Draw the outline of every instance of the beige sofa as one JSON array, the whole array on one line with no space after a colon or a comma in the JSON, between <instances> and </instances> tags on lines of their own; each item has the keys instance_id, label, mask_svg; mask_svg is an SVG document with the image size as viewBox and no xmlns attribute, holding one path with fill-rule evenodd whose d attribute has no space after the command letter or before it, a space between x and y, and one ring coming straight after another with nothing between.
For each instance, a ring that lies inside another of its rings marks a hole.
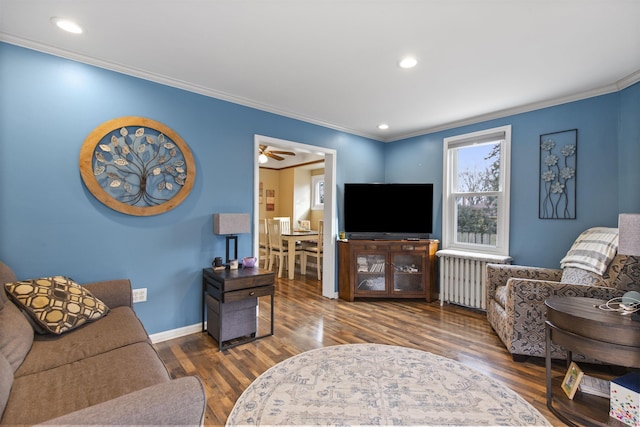
<instances>
[{"instance_id":1,"label":"beige sofa","mask_svg":"<svg viewBox=\"0 0 640 427\"><path fill-rule=\"evenodd\" d=\"M34 329L27 317L5 293L4 283L16 281L15 274L0 261L0 396L0 424L17 425L49 424L152 425L202 425L206 404L206 396L202 382L196 376L173 380L153 347L145 330L132 308L131 283L127 280L116 280L82 285L108 306L108 315L59 335L34 333Z\"/></svg>"}]
</instances>

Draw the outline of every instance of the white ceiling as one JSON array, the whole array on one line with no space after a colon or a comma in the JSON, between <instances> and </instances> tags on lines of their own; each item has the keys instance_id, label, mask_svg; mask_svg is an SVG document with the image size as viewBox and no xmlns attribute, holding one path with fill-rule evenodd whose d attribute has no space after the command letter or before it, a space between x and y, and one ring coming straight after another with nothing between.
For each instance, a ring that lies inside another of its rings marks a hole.
<instances>
[{"instance_id":1,"label":"white ceiling","mask_svg":"<svg viewBox=\"0 0 640 427\"><path fill-rule=\"evenodd\" d=\"M293 167L297 167L312 170L322 168L324 168L324 161L325 157L323 153L315 152L303 148L286 146L287 147L268 145L264 151L280 151L284 150L290 152L294 152L296 155L280 155L283 160L274 159L270 157L267 158L267 162L259 165L261 168L278 169L283 169Z\"/></svg>"},{"instance_id":2,"label":"white ceiling","mask_svg":"<svg viewBox=\"0 0 640 427\"><path fill-rule=\"evenodd\" d=\"M614 91L640 81L640 0L191 0L0 0L0 40L271 112L384 141L389 141ZM62 32L49 22L52 16L72 18L87 30L81 37ZM416 68L404 71L396 63L406 54L414 55L419 62ZM376 128L383 121L391 127L384 132Z\"/></svg>"}]
</instances>

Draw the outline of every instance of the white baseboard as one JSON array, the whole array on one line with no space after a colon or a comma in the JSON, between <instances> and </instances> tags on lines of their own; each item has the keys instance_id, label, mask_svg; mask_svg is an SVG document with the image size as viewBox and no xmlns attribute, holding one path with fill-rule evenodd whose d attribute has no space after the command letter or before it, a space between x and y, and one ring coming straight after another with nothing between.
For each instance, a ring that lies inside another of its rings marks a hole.
<instances>
[{"instance_id":1,"label":"white baseboard","mask_svg":"<svg viewBox=\"0 0 640 427\"><path fill-rule=\"evenodd\" d=\"M177 338L195 333L202 332L202 324L200 323L191 325L150 335L150 338L153 344ZM340 295L336 291L331 299L338 299ZM207 323L205 320L205 331Z\"/></svg>"},{"instance_id":2,"label":"white baseboard","mask_svg":"<svg viewBox=\"0 0 640 427\"><path fill-rule=\"evenodd\" d=\"M158 333L149 336L153 344L157 343L180 337L203 331L202 330L202 324L199 323L179 328ZM206 328L206 321L205 326Z\"/></svg>"}]
</instances>

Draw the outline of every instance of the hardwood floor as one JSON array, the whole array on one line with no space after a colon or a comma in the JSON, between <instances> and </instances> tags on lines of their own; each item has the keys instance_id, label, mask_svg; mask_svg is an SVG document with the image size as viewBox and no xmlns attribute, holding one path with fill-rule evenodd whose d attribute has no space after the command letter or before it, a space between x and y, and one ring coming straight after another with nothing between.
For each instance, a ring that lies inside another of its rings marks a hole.
<instances>
[{"instance_id":1,"label":"hardwood floor","mask_svg":"<svg viewBox=\"0 0 640 427\"><path fill-rule=\"evenodd\" d=\"M157 350L173 376L197 375L205 382L208 404L205 420L205 425L224 425L238 397L251 382L270 367L296 354L316 348L349 343L376 343L409 347L449 357L500 381L518 393L535 407L554 425L564 425L546 408L544 360L531 358L524 362L514 362L502 343L489 325L483 312L453 305L440 306L439 301L428 303L422 300L358 300L351 302L327 299L321 296L321 283L313 278L313 273L305 278L296 273L296 280L278 279L276 283L275 312L275 335L220 352L215 341L207 333L199 333L156 344ZM269 316L268 298L261 298L260 309L261 316ZM563 363L557 362L553 364L554 374L561 375L566 370ZM262 319L259 324L268 326L268 319Z\"/></svg>"}]
</instances>

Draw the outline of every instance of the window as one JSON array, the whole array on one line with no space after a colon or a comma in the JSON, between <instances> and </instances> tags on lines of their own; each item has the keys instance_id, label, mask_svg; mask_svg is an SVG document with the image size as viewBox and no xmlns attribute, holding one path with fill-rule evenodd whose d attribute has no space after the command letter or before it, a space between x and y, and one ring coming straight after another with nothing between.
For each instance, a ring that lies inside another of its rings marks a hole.
<instances>
[{"instance_id":1,"label":"window","mask_svg":"<svg viewBox=\"0 0 640 427\"><path fill-rule=\"evenodd\" d=\"M314 175L311 177L312 189L312 203L311 210L324 210L324 175Z\"/></svg>"},{"instance_id":2,"label":"window","mask_svg":"<svg viewBox=\"0 0 640 427\"><path fill-rule=\"evenodd\" d=\"M511 126L496 128L448 138L444 138L443 215L443 248L504 255L509 255L509 214L510 156Z\"/></svg>"}]
</instances>

